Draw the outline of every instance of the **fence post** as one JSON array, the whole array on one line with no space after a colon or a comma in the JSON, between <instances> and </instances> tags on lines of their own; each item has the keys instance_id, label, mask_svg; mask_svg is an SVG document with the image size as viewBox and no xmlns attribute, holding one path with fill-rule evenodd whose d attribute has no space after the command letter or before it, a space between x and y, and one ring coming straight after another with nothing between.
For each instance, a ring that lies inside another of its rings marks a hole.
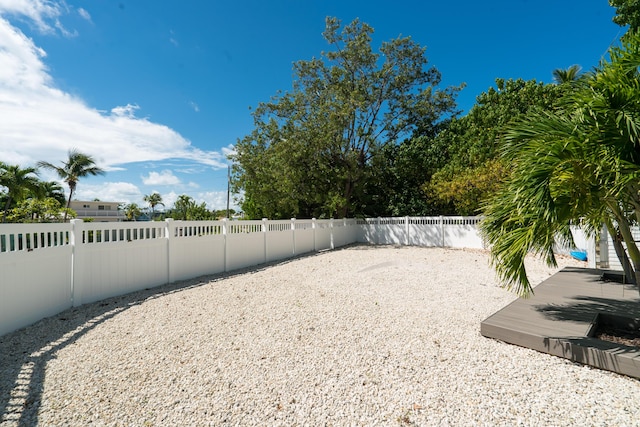
<instances>
[{"instance_id":1,"label":"fence post","mask_svg":"<svg viewBox=\"0 0 640 427\"><path fill-rule=\"evenodd\" d=\"M165 235L167 250L167 272L166 270L167 278L167 283L171 283L173 280L172 274L173 274L171 263L172 241L172 234L174 234L175 226L173 218L166 218L164 223L165 231Z\"/></svg>"},{"instance_id":2,"label":"fence post","mask_svg":"<svg viewBox=\"0 0 640 427\"><path fill-rule=\"evenodd\" d=\"M228 272L228 229L228 223L227 218L222 218L222 224L223 244L224 248L223 253L223 258L224 272Z\"/></svg>"},{"instance_id":3,"label":"fence post","mask_svg":"<svg viewBox=\"0 0 640 427\"><path fill-rule=\"evenodd\" d=\"M441 247L445 247L445 235L444 222L444 218L441 214L439 217L440 226L441 240Z\"/></svg>"},{"instance_id":4,"label":"fence post","mask_svg":"<svg viewBox=\"0 0 640 427\"><path fill-rule=\"evenodd\" d=\"M313 244L314 252L317 252L317 239L316 235L317 231L317 222L316 218L312 218L312 222L313 238Z\"/></svg>"},{"instance_id":5,"label":"fence post","mask_svg":"<svg viewBox=\"0 0 640 427\"><path fill-rule=\"evenodd\" d=\"M334 244L334 220L332 217L330 220L330 248L331 250L335 249Z\"/></svg>"},{"instance_id":6,"label":"fence post","mask_svg":"<svg viewBox=\"0 0 640 427\"><path fill-rule=\"evenodd\" d=\"M405 245L409 247L410 233L409 220L409 216L406 216L405 219Z\"/></svg>"},{"instance_id":7,"label":"fence post","mask_svg":"<svg viewBox=\"0 0 640 427\"><path fill-rule=\"evenodd\" d=\"M267 254L267 229L268 225L267 223L268 219L263 217L262 222L262 230L264 238L264 247L263 245L264 261L262 262L266 263L268 259Z\"/></svg>"},{"instance_id":8,"label":"fence post","mask_svg":"<svg viewBox=\"0 0 640 427\"><path fill-rule=\"evenodd\" d=\"M80 299L76 297L76 276L80 274L78 270L82 267L81 264L77 262L77 258L82 249L79 249L82 235L83 221L82 219L70 219L71 227L69 238L69 243L71 246L71 272L70 295L70 300L72 308L76 306L76 301Z\"/></svg>"},{"instance_id":9,"label":"fence post","mask_svg":"<svg viewBox=\"0 0 640 427\"><path fill-rule=\"evenodd\" d=\"M292 237L292 241L293 255L295 258L296 254L296 241L295 234L296 230L295 226L296 218L291 218L291 223Z\"/></svg>"}]
</instances>

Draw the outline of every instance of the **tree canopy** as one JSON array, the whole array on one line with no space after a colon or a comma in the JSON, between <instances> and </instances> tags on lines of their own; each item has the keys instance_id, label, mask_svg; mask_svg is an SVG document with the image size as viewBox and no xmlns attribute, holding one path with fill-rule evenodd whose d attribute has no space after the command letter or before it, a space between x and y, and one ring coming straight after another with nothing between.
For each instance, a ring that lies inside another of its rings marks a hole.
<instances>
[{"instance_id":1,"label":"tree canopy","mask_svg":"<svg viewBox=\"0 0 640 427\"><path fill-rule=\"evenodd\" d=\"M623 26L629 26L629 29L633 32L637 31L640 26L640 0L609 0L609 4L616 9L616 16L614 16L613 21L617 24Z\"/></svg>"},{"instance_id":2,"label":"tree canopy","mask_svg":"<svg viewBox=\"0 0 640 427\"><path fill-rule=\"evenodd\" d=\"M2 217L2 222L6 222L7 215L12 204L16 204L27 198L30 193L37 193L40 187L40 182L37 177L37 169L32 167L23 168L18 165L9 165L4 163L0 163L0 186L6 188L6 191Z\"/></svg>"},{"instance_id":3,"label":"tree canopy","mask_svg":"<svg viewBox=\"0 0 640 427\"><path fill-rule=\"evenodd\" d=\"M372 166L384 147L396 144L416 131L426 132L454 113L457 87L438 89L440 74L435 67L428 68L425 49L407 37L394 39L381 45L378 52L374 52L372 45L373 28L357 19L342 28L339 19L327 18L324 38L333 50L322 53L321 58L296 62L294 66L294 80L291 92L279 93L268 102L261 103L253 113L255 130L236 144L233 184L235 192L244 194L243 209L249 217L287 218L292 217L341 217L359 214L369 195L365 194L366 183L375 172Z\"/></svg>"},{"instance_id":4,"label":"tree canopy","mask_svg":"<svg viewBox=\"0 0 640 427\"><path fill-rule=\"evenodd\" d=\"M560 86L530 80L516 79L496 79L496 86L480 94L476 99L476 103L466 116L453 119L449 125L437 135L435 142L436 146L445 148L447 152L445 163L434 173L432 179L424 185L424 190L429 193L445 207L445 214L477 215L483 201L497 190L497 185L506 177L508 165L503 165L498 157L500 145L500 136L507 124L535 108L551 110L565 89Z\"/></svg>"}]
</instances>

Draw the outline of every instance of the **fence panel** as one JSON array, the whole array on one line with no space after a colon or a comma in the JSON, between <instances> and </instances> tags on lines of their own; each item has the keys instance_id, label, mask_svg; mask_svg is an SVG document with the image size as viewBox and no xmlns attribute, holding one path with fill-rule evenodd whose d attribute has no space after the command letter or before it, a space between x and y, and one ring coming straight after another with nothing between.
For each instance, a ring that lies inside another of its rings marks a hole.
<instances>
[{"instance_id":1,"label":"fence panel","mask_svg":"<svg viewBox=\"0 0 640 427\"><path fill-rule=\"evenodd\" d=\"M482 239L479 234L477 229L477 225L480 221L480 218L476 217L447 217L443 219L443 246L457 248L468 248L483 249L484 245Z\"/></svg>"},{"instance_id":2,"label":"fence panel","mask_svg":"<svg viewBox=\"0 0 640 427\"><path fill-rule=\"evenodd\" d=\"M168 241L169 245L169 282L188 279L204 275L220 273L225 271L225 248L224 221L191 221L185 222L167 220L169 237Z\"/></svg>"},{"instance_id":3,"label":"fence panel","mask_svg":"<svg viewBox=\"0 0 640 427\"><path fill-rule=\"evenodd\" d=\"M226 244L226 262L225 271L231 271L247 267L261 264L266 262L265 234L263 230L263 221L239 221L237 222L231 222L227 225Z\"/></svg>"},{"instance_id":4,"label":"fence panel","mask_svg":"<svg viewBox=\"0 0 640 427\"><path fill-rule=\"evenodd\" d=\"M334 248L333 247L332 234L332 220L316 220L315 237L315 250L320 251Z\"/></svg>"},{"instance_id":5,"label":"fence panel","mask_svg":"<svg viewBox=\"0 0 640 427\"><path fill-rule=\"evenodd\" d=\"M294 231L292 228L292 220L282 220L280 221L269 221L265 223L266 254L266 261L269 262L291 258L294 254Z\"/></svg>"},{"instance_id":6,"label":"fence panel","mask_svg":"<svg viewBox=\"0 0 640 427\"><path fill-rule=\"evenodd\" d=\"M156 222L124 223L90 223L74 222L75 248L73 286L73 302L75 306L163 284L168 282L168 247L165 224Z\"/></svg>"},{"instance_id":7,"label":"fence panel","mask_svg":"<svg viewBox=\"0 0 640 427\"><path fill-rule=\"evenodd\" d=\"M315 230L315 220L295 220L294 223L295 230L294 239L294 244L295 254L298 255L313 252L315 248L315 240L314 236Z\"/></svg>"},{"instance_id":8,"label":"fence panel","mask_svg":"<svg viewBox=\"0 0 640 427\"><path fill-rule=\"evenodd\" d=\"M442 217L412 217L408 219L408 239L409 245L432 247L440 247L444 246L444 231L442 225Z\"/></svg>"},{"instance_id":9,"label":"fence panel","mask_svg":"<svg viewBox=\"0 0 640 427\"><path fill-rule=\"evenodd\" d=\"M71 263L72 247L69 240L71 228L70 224L0 224L0 336L46 317L51 316L71 307Z\"/></svg>"},{"instance_id":10,"label":"fence panel","mask_svg":"<svg viewBox=\"0 0 640 427\"><path fill-rule=\"evenodd\" d=\"M355 220L341 219L343 220L333 220L333 248L340 247L353 243L357 240L357 235L356 224Z\"/></svg>"}]
</instances>

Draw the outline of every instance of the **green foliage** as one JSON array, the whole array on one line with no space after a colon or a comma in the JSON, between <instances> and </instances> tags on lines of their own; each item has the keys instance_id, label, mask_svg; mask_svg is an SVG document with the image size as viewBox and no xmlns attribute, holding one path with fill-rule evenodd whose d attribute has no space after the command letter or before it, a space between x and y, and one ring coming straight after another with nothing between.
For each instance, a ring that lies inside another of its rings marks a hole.
<instances>
[{"instance_id":1,"label":"green foliage","mask_svg":"<svg viewBox=\"0 0 640 427\"><path fill-rule=\"evenodd\" d=\"M126 205L125 205L123 209L125 216L127 219L127 221L136 221L138 217L142 216L142 209L135 203L131 203Z\"/></svg>"},{"instance_id":2,"label":"green foliage","mask_svg":"<svg viewBox=\"0 0 640 427\"><path fill-rule=\"evenodd\" d=\"M626 26L628 25L631 31L636 31L640 26L640 0L609 0L609 4L616 9L616 15L613 19L613 22L621 26Z\"/></svg>"},{"instance_id":3,"label":"green foliage","mask_svg":"<svg viewBox=\"0 0 640 427\"><path fill-rule=\"evenodd\" d=\"M529 252L541 254L549 264L556 265L553 249L557 235L571 243L569 224L581 222L594 234L604 223L614 238L615 247L623 258L622 241L626 244L633 267L627 271L629 279L637 284L640 267L640 252L630 232L630 224L640 222L640 151L637 144L640 138L640 35L628 36L623 48L610 49L610 62L603 62L594 73L590 73L575 88L564 95L556 111L537 109L508 127L502 152L503 159L511 168L510 178L486 207L481 229L491 248L492 259L500 276L508 285L525 295L531 292L523 260Z\"/></svg>"},{"instance_id":4,"label":"green foliage","mask_svg":"<svg viewBox=\"0 0 640 427\"><path fill-rule=\"evenodd\" d=\"M437 215L450 212L452 208L448 202L434 198L432 193L425 184L431 179L432 175L445 165L448 158L448 151L446 146L439 145L437 140L430 136L424 135L405 140L402 144L385 146L373 167L376 172L375 178L368 181L365 193L370 195L366 205L361 210L365 216L402 216L407 215L418 216Z\"/></svg>"},{"instance_id":5,"label":"green foliage","mask_svg":"<svg viewBox=\"0 0 640 427\"><path fill-rule=\"evenodd\" d=\"M191 221L200 220L210 220L217 219L212 212L207 209L205 201L198 205L192 197L183 194L179 196L174 204L174 208L167 212L167 216L179 220L187 220Z\"/></svg>"},{"instance_id":6,"label":"green foliage","mask_svg":"<svg viewBox=\"0 0 640 427\"><path fill-rule=\"evenodd\" d=\"M62 222L65 217L76 218L76 212L71 209L64 208L60 201L51 197L46 198L29 198L22 201L8 213L7 218L8 222L21 223L35 223Z\"/></svg>"},{"instance_id":7,"label":"green foliage","mask_svg":"<svg viewBox=\"0 0 640 427\"><path fill-rule=\"evenodd\" d=\"M261 103L253 114L255 129L237 144L233 170L234 192L244 194L242 209L250 218L341 217L362 213L363 206L368 206L371 195L366 192L368 182L379 178L373 167L383 148L418 130L427 132L445 115L450 114L455 106L454 98L458 88L436 89L440 81L440 73L434 68L428 68L424 49L409 38L398 38L382 44L378 53L371 48L372 27L357 20L341 29L340 20L328 17L324 37L334 50L322 53L322 58L295 62L292 92L276 94L269 102Z\"/></svg>"},{"instance_id":8,"label":"green foliage","mask_svg":"<svg viewBox=\"0 0 640 427\"><path fill-rule=\"evenodd\" d=\"M22 168L17 165L10 165L0 162L0 187L6 187L3 199L4 203L3 210L2 223L6 221L11 205L18 203L26 199L29 195L38 191L40 182L37 177L37 170L32 167Z\"/></svg>"},{"instance_id":9,"label":"green foliage","mask_svg":"<svg viewBox=\"0 0 640 427\"><path fill-rule=\"evenodd\" d=\"M159 205L165 206L162 200L162 196L158 193L154 192L149 195L145 195L143 198L144 201L148 203L151 209L151 219L153 220L155 216L155 207Z\"/></svg>"},{"instance_id":10,"label":"green foliage","mask_svg":"<svg viewBox=\"0 0 640 427\"><path fill-rule=\"evenodd\" d=\"M425 185L424 191L436 195L442 203L449 203L453 205L455 214L460 215L478 215L482 204L498 190L501 184L508 177L508 169L503 162L497 159L491 159L477 167L464 169L454 176L445 180L442 174L438 174L433 180Z\"/></svg>"},{"instance_id":11,"label":"green foliage","mask_svg":"<svg viewBox=\"0 0 640 427\"><path fill-rule=\"evenodd\" d=\"M33 196L41 199L52 198L58 201L62 207L65 205L66 201L63 188L58 183L54 181L46 182L43 181L39 183L39 187Z\"/></svg>"},{"instance_id":12,"label":"green foliage","mask_svg":"<svg viewBox=\"0 0 640 427\"><path fill-rule=\"evenodd\" d=\"M58 166L46 161L40 161L36 164L41 167L54 171L69 187L70 191L66 206L68 209L79 179L90 175L95 176L105 174L104 170L95 165L95 161L92 156L82 153L75 149L69 150L67 160L62 162L62 166ZM66 222L67 216L64 219Z\"/></svg>"},{"instance_id":13,"label":"green foliage","mask_svg":"<svg viewBox=\"0 0 640 427\"><path fill-rule=\"evenodd\" d=\"M557 84L568 84L573 85L583 77L581 73L581 67L578 65L573 65L566 69L557 69L552 72L554 82Z\"/></svg>"},{"instance_id":14,"label":"green foliage","mask_svg":"<svg viewBox=\"0 0 640 427\"><path fill-rule=\"evenodd\" d=\"M446 205L452 206L452 210L444 213L467 214L475 214L480 208L482 203L496 188L503 176L504 167L494 162L500 150L500 136L508 123L534 109L553 110L560 97L569 89L562 85L545 84L534 80L527 81L520 79L512 80L496 79L496 86L481 94L476 99L476 103L465 117L453 119L447 128L438 134L435 140L436 145L447 151L446 164L434 174L432 179L423 186L435 199ZM492 179L499 180L494 185Z\"/></svg>"}]
</instances>

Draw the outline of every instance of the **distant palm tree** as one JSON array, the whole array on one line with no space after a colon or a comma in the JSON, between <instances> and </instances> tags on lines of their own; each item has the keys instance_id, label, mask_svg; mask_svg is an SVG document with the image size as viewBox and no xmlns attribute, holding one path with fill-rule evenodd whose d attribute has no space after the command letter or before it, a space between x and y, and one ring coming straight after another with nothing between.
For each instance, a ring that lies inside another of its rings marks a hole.
<instances>
[{"instance_id":1,"label":"distant palm tree","mask_svg":"<svg viewBox=\"0 0 640 427\"><path fill-rule=\"evenodd\" d=\"M2 219L2 223L6 222L6 218L8 211L11 206L12 202L18 202L26 198L28 194L37 192L40 182L36 176L37 170L32 167L22 168L17 165L8 165L0 162L0 185L7 188Z\"/></svg>"},{"instance_id":2,"label":"distant palm tree","mask_svg":"<svg viewBox=\"0 0 640 427\"><path fill-rule=\"evenodd\" d=\"M135 203L130 203L132 204L127 204L124 208L124 212L126 217L128 221L136 221L137 217L141 216L141 210L139 206Z\"/></svg>"},{"instance_id":3,"label":"distant palm tree","mask_svg":"<svg viewBox=\"0 0 640 427\"><path fill-rule=\"evenodd\" d=\"M181 194L177 199L174 204L174 210L182 220L187 220L189 209L195 205L195 201L189 195Z\"/></svg>"},{"instance_id":4,"label":"distant palm tree","mask_svg":"<svg viewBox=\"0 0 640 427\"><path fill-rule=\"evenodd\" d=\"M582 68L578 65L573 65L566 69L557 69L552 72L553 80L558 84L570 83L574 83L581 79L583 76L581 73Z\"/></svg>"},{"instance_id":5,"label":"distant palm tree","mask_svg":"<svg viewBox=\"0 0 640 427\"><path fill-rule=\"evenodd\" d=\"M152 210L151 220L152 218L152 221L155 215L155 208L158 204L159 205L165 206L163 202L162 203L162 198L160 194L156 192L153 192L153 193L149 195L144 195L143 200L149 204Z\"/></svg>"},{"instance_id":6,"label":"distant palm tree","mask_svg":"<svg viewBox=\"0 0 640 427\"><path fill-rule=\"evenodd\" d=\"M92 156L82 153L75 149L71 149L68 153L68 158L66 162L63 162L63 166L61 167L45 161L38 162L37 165L55 171L62 180L68 184L70 192L66 207L69 208L72 197L77 185L78 179L90 175L95 176L105 174L104 170L96 166ZM65 211L64 222L68 218Z\"/></svg>"}]
</instances>

